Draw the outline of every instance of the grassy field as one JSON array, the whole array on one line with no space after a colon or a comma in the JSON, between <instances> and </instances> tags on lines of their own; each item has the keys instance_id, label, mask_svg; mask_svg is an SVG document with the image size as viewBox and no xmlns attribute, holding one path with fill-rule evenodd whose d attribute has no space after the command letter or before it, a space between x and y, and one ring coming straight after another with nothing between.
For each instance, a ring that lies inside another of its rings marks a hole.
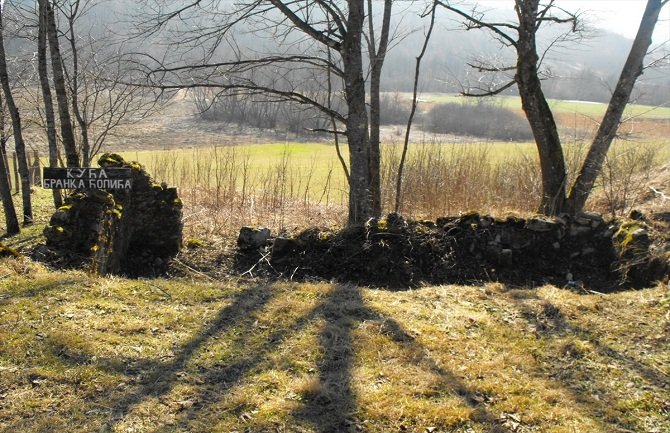
<instances>
[{"instance_id":1,"label":"grassy field","mask_svg":"<svg viewBox=\"0 0 670 433\"><path fill-rule=\"evenodd\" d=\"M345 179L334 145L319 143L300 143L290 142L218 147L210 147L179 149L158 151L154 150L148 151L120 152L124 158L140 162L159 180L164 180L173 184L182 185L198 177L196 170L201 174L202 186L212 186L216 180L214 173L218 167L223 167L232 161L238 166L242 166L258 179L263 178L260 174L273 172L279 167L286 166L296 177L303 178L310 177L314 194L321 194L328 184L337 189L344 189ZM411 146L409 158L416 156L419 147L423 153L441 150L450 153L461 154L465 152L484 153L492 164L503 164L515 159L536 158L537 151L534 143L526 142L481 142L464 144L444 143L421 143ZM645 146L656 149L658 163L670 160L670 141L659 141ZM386 156L397 155L401 152L401 144L385 144L383 151ZM340 149L344 158L348 164L348 150L345 145ZM576 152L578 146L567 144L566 153ZM620 149L630 147L629 143L621 142L613 147Z\"/></svg>"},{"instance_id":2,"label":"grassy field","mask_svg":"<svg viewBox=\"0 0 670 433\"><path fill-rule=\"evenodd\" d=\"M549 99L548 101L555 115L575 114L586 116L603 117L608 104L583 101L568 101ZM635 104L629 104L626 109L624 117L634 117L648 119L666 119L670 118L670 107L665 106L659 107ZM459 103L471 102L476 100L458 95L446 94L426 93L419 96L423 102L428 104ZM521 110L521 99L517 96L502 96L498 95L492 100L505 107L516 110ZM411 100L411 93L403 94L405 99Z\"/></svg>"},{"instance_id":3,"label":"grassy field","mask_svg":"<svg viewBox=\"0 0 670 433\"><path fill-rule=\"evenodd\" d=\"M580 294L548 286L529 290L490 284L480 287L441 286L398 292L337 284L260 283L249 281L132 280L94 277L81 272L50 272L29 261L0 260L0 431L32 433L57 432L417 432L638 432L661 433L670 431L670 351L670 294L665 287L608 295Z\"/></svg>"}]
</instances>

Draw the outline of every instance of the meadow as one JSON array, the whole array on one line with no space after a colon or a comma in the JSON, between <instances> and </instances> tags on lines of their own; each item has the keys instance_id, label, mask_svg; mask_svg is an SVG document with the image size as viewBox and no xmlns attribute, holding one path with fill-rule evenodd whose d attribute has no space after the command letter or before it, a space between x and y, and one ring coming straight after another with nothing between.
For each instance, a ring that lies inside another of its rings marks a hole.
<instances>
[{"instance_id":1,"label":"meadow","mask_svg":"<svg viewBox=\"0 0 670 433\"><path fill-rule=\"evenodd\" d=\"M348 185L333 142L322 136L313 141L307 136L297 137L279 132L246 130L238 125L223 125L194 117L191 98L185 95L171 102L162 113L126 129L112 138L106 150L120 152L126 159L141 162L155 179L177 187L185 203L186 230L193 236L232 235L243 225L263 225L278 230L293 230L310 226L341 226L346 220ZM400 212L409 217L429 219L475 210L501 215L508 213L534 213L540 196L539 168L535 144L528 142L507 142L424 132L416 124L411 135L408 159L403 177ZM589 208L611 215L623 215L639 203L653 174L652 169L670 161L670 108L650 107L631 104L627 110L627 120L622 124ZM571 179L579 167L600 116L605 110L604 104L552 100ZM395 210L395 187L405 125L384 125L382 129L382 199L385 213ZM418 108L424 112L435 104L449 102L476 103L455 95L423 94ZM520 100L514 97L500 96L489 102L520 112ZM342 158L348 162L347 143L340 143ZM400 104L408 95L400 94Z\"/></svg>"},{"instance_id":2,"label":"meadow","mask_svg":"<svg viewBox=\"0 0 670 433\"><path fill-rule=\"evenodd\" d=\"M325 226L342 225L346 217L347 193L346 178L333 145L321 143L283 143L124 152L123 157L142 163L157 181L177 186L186 204L186 219L194 218L199 231L211 234L231 233L244 225L266 225L278 230L318 225ZM401 212L409 217L434 219L440 216L476 209L498 214L513 212L532 213L540 197L539 167L534 143L475 142L466 144L454 143L425 142L411 145L403 180ZM637 204L654 167L670 160L670 144L661 142L646 145L621 141L613 146L599 185L601 193L592 204L593 208L612 215L624 214ZM394 210L395 184L401 149L400 143L383 144L382 170L383 202L386 213ZM582 144L565 145L566 158L572 176L576 172L587 148ZM348 154L345 146L341 151L346 161Z\"/></svg>"},{"instance_id":3,"label":"meadow","mask_svg":"<svg viewBox=\"0 0 670 433\"><path fill-rule=\"evenodd\" d=\"M605 113L608 104L594 102L573 100L569 101L553 99L548 99L548 102L553 112L559 115L572 114L576 114L580 116L597 117L602 117ZM659 107L639 104L629 104L624 113L624 119L631 118L638 118L667 120L670 116L670 107L664 106ZM426 93L421 95L421 101L426 104L457 103L476 103L477 99L469 98L459 95L432 93ZM521 99L517 96L509 96L500 95L487 99L493 103L515 110L521 110ZM411 94L401 93L402 97L407 100L411 99Z\"/></svg>"},{"instance_id":4,"label":"meadow","mask_svg":"<svg viewBox=\"0 0 670 433\"><path fill-rule=\"evenodd\" d=\"M246 143L232 144L225 132L221 130L219 144L215 134L209 134L201 145L185 147L165 134L164 149L121 151L123 157L143 163L155 179L178 187L187 205L187 220L193 219L199 230L210 234L235 232L241 225L266 225L279 230L316 225L342 225L346 217L347 183L334 144L328 141L311 142L270 139L263 143ZM422 132L415 126L410 142L410 151L403 180L401 213L413 218L432 218L475 209L500 214L511 212L533 213L539 201L539 169L535 144L528 142L503 142ZM606 169L598 187L601 192L589 205L593 209L613 215L623 214L635 206L653 167L670 161L670 108L630 105L626 113L638 116L624 121L606 164ZM604 105L574 101L551 101L555 111L571 177L578 169L595 128L595 118L604 112ZM382 187L385 213L394 210L395 188L404 126L384 126L382 134ZM419 108L426 109L435 103L465 101L459 96L424 94ZM519 98L500 96L494 102L518 111L520 106ZM340 145L343 159L348 162L346 143ZM210 124L201 121L198 125L205 127Z\"/></svg>"},{"instance_id":5,"label":"meadow","mask_svg":"<svg viewBox=\"0 0 670 433\"><path fill-rule=\"evenodd\" d=\"M670 430L668 326L669 293L665 286L607 295L577 293L554 287L514 288L491 282L480 287L438 286L398 292L332 283L268 283L230 278L216 281L205 279L129 279L91 276L80 271L54 272L26 260L2 259L0 269L0 431L34 433L57 432L250 432L318 432L455 432L660 433Z\"/></svg>"}]
</instances>

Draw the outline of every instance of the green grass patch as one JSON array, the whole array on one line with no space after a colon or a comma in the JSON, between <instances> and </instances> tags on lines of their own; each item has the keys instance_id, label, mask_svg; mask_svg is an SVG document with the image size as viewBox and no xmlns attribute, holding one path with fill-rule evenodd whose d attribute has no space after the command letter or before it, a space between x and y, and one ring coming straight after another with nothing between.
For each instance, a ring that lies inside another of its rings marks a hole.
<instances>
[{"instance_id":1,"label":"green grass patch","mask_svg":"<svg viewBox=\"0 0 670 433\"><path fill-rule=\"evenodd\" d=\"M555 114L575 114L592 117L602 117L605 113L608 104L583 101L568 101L552 99L548 99L549 104ZM629 104L624 113L624 118L629 117L636 117L644 119L670 119L670 107L657 107L645 105L633 104ZM476 99L465 97L460 95L433 93L425 93L420 96L421 101L432 104L455 103L475 103ZM517 110L522 110L520 97L516 96L498 96L485 99L491 103L499 104L506 108ZM406 93L405 98L410 99L412 94Z\"/></svg>"}]
</instances>

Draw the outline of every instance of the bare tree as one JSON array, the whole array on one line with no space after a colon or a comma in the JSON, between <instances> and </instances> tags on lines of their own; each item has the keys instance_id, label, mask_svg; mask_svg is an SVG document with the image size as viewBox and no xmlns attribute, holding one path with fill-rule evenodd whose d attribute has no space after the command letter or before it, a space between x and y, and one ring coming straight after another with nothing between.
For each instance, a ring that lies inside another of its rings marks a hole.
<instances>
[{"instance_id":1,"label":"bare tree","mask_svg":"<svg viewBox=\"0 0 670 433\"><path fill-rule=\"evenodd\" d=\"M80 128L81 140L81 145L82 165L86 167L90 166L90 146L88 126L81 113L79 102L79 83L80 79L79 56L76 41L75 21L81 12L90 5L90 0L75 0L59 5L58 8L65 17L67 22L67 30L63 33L70 46L71 65L72 71L68 74L67 68L63 64L63 72L69 85L72 112Z\"/></svg>"},{"instance_id":2,"label":"bare tree","mask_svg":"<svg viewBox=\"0 0 670 433\"><path fill-rule=\"evenodd\" d=\"M78 21L99 5L97 0L71 0L57 6L61 16L65 19L66 28L59 33L66 41L67 50L63 52L63 71L67 83L71 101L71 108L77 123L80 139L78 146L81 152L83 166L89 166L93 157L99 152L108 136L118 127L136 122L153 113L160 100L145 89L137 86L131 86L124 82L130 79L118 52L123 49L123 45L113 45L110 50L110 40L96 38L89 33L81 32L77 25Z\"/></svg>"},{"instance_id":3,"label":"bare tree","mask_svg":"<svg viewBox=\"0 0 670 433\"><path fill-rule=\"evenodd\" d=\"M436 7L437 5L434 1L431 6L429 14L430 16L429 25L425 35L423 44L419 53L415 60L415 68L413 86L412 102L406 128L404 139L403 148L400 159L396 181L395 201L394 212L400 212L402 198L401 193L402 189L403 173L408 152L411 129L418 104L418 92L421 64L431 38L435 22ZM423 15L429 15L427 13Z\"/></svg>"},{"instance_id":4,"label":"bare tree","mask_svg":"<svg viewBox=\"0 0 670 433\"><path fill-rule=\"evenodd\" d=\"M514 0L518 22L491 22L475 10L467 12L446 2L438 1L443 7L463 18L467 29L486 29L504 46L516 50L516 65L492 65L483 63L472 65L481 72L514 72L514 76L509 80L475 92L467 91L463 93L473 96L484 96L498 94L515 85L518 87L523 109L530 125L538 149L542 176L543 195L539 210L547 215L568 212L574 213L582 210L599 172L608 149L614 138L624 110L636 80L643 70L643 60L651 44L651 37L661 9L669 0L648 0L641 24L601 125L594 139L580 174L569 196L567 194L567 177L565 161L560 139L552 111L543 92L541 82L542 72L540 68L546 53L539 53L536 37L539 30L549 24L565 24L570 26L567 32L554 42L566 41L580 32L580 17L557 6L553 0L543 4L538 0Z\"/></svg>"},{"instance_id":5,"label":"bare tree","mask_svg":"<svg viewBox=\"0 0 670 433\"><path fill-rule=\"evenodd\" d=\"M356 225L380 214L379 157L378 120L369 121L366 104L366 67L361 50L367 40L374 80L372 93L379 92L379 79L388 44L391 1L386 1L380 37L365 32L366 16L370 19L371 11L366 12L366 0L319 0L312 2L269 0L256 0L226 5L222 3L208 11L200 1L192 1L167 10L162 2L162 11L147 20L144 35L165 30L177 35L180 46L197 47L204 53L200 61L189 59L178 65L153 57L157 64L147 70L148 85L165 90L204 87L214 88L248 96L263 95L275 101L287 101L312 106L345 127L345 131L331 131L346 135L349 149L349 224ZM233 41L234 31L239 27L273 38L273 48L242 51ZM321 70L324 90L318 93L305 92L303 84L281 79L285 70ZM335 110L325 86L331 75L339 81L333 90L341 89L346 103L346 111ZM182 31L174 28L179 22L189 29ZM368 31L374 30L374 24L368 23ZM168 28L168 23L174 23L172 28Z\"/></svg>"},{"instance_id":6,"label":"bare tree","mask_svg":"<svg viewBox=\"0 0 670 433\"><path fill-rule=\"evenodd\" d=\"M151 89L129 85L130 78L121 54L125 47L108 34L101 36L102 30L94 18L107 4L96 0L74 0L62 1L40 0L34 4L13 4L17 14L16 23L22 39L37 45L37 56L32 55L32 48L24 59L24 63L36 62L33 68L37 73L42 95L37 95L34 82L28 79L21 83L23 96L39 109L34 111L40 116L33 120L44 129L50 152L50 165L57 166L60 160L59 143L65 148L66 165L71 166L79 165L80 154L82 165L89 166L93 157L102 149L105 142L119 127L137 122L154 112L162 101ZM55 110L52 93L56 93L60 138L56 130ZM49 75L49 63L53 74ZM57 205L57 190L54 196ZM50 64L46 59L50 53Z\"/></svg>"},{"instance_id":7,"label":"bare tree","mask_svg":"<svg viewBox=\"0 0 670 433\"><path fill-rule=\"evenodd\" d=\"M23 211L23 224L28 225L32 224L33 220L31 196L30 177L26 156L26 150L21 127L21 117L13 96L8 73L7 62L4 44L4 37L3 14L4 8L0 6L0 80L4 93L7 106L12 122L13 135L15 144L15 148L18 160L20 177ZM6 215L7 216L8 209L5 209ZM3 164L5 160L3 155ZM1 174L0 177L5 178Z\"/></svg>"},{"instance_id":8,"label":"bare tree","mask_svg":"<svg viewBox=\"0 0 670 433\"><path fill-rule=\"evenodd\" d=\"M46 11L47 37L50 50L51 63L53 75L54 90L56 94L62 141L65 152L68 167L74 167L79 166L79 156L77 151L73 127L69 110L66 84L58 36L58 29L53 6L49 0L39 0L45 2Z\"/></svg>"},{"instance_id":9,"label":"bare tree","mask_svg":"<svg viewBox=\"0 0 670 433\"><path fill-rule=\"evenodd\" d=\"M625 108L628 102L637 78L642 75L644 68L644 60L652 41L652 35L662 7L667 4L669 0L648 0L640 25L631 49L609 103L608 107L577 178L569 194L567 206L570 211L574 212L582 210L598 176L602 169L604 161L611 144L615 137Z\"/></svg>"},{"instance_id":10,"label":"bare tree","mask_svg":"<svg viewBox=\"0 0 670 433\"><path fill-rule=\"evenodd\" d=\"M382 24L379 44L377 44L373 19L373 0L367 0L368 20L368 48L370 64L370 169L373 213L377 215L381 214L381 190L380 161L381 154L380 147L380 90L382 69L389 45L392 7L393 0L384 0Z\"/></svg>"},{"instance_id":11,"label":"bare tree","mask_svg":"<svg viewBox=\"0 0 670 433\"><path fill-rule=\"evenodd\" d=\"M9 139L6 128L6 113L4 101L0 97L0 199L2 200L5 217L6 227L6 234L13 235L20 232L20 228L13 201L11 192L10 173L7 162L6 151L6 144Z\"/></svg>"},{"instance_id":12,"label":"bare tree","mask_svg":"<svg viewBox=\"0 0 670 433\"><path fill-rule=\"evenodd\" d=\"M38 32L37 49L38 73L42 94L45 118L45 129L47 137L49 157L49 167L58 167L58 147L54 108L48 74L47 51L47 0L39 0L38 5ZM57 189L52 190L55 208L62 206L63 202L61 191Z\"/></svg>"}]
</instances>

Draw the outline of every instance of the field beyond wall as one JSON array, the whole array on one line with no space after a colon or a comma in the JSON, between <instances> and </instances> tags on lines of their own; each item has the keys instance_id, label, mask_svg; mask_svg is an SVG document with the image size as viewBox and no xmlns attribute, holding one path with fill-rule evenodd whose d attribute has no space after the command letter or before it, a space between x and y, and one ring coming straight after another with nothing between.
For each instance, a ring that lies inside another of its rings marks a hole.
<instances>
[{"instance_id":1,"label":"field beyond wall","mask_svg":"<svg viewBox=\"0 0 670 433\"><path fill-rule=\"evenodd\" d=\"M141 162L156 179L177 186L185 201L187 219L197 220L197 231L213 234L233 233L242 225L266 225L280 230L313 225L341 225L345 221L348 187L334 144L329 136L298 136L279 131L263 131L201 120L195 116L188 96L183 95L168 106L163 114L137 126L110 144L110 149L120 151L125 158ZM403 180L401 213L412 218L433 218L473 210L497 214L534 212L541 195L536 146L529 142L506 142L424 132L416 124L411 135L409 156ZM606 164L605 173L599 181L598 192L588 205L590 209L612 215L625 214L643 201L652 170L670 161L670 108L630 105ZM577 170L606 105L575 101L549 101L555 110L571 177ZM384 125L382 129L382 177L384 212L394 211L396 178L405 125ZM421 97L420 109L428 110L436 104L445 102L472 103L455 96L427 94ZM498 97L492 103L520 112L519 98ZM342 157L348 163L347 143L340 143Z\"/></svg>"}]
</instances>

